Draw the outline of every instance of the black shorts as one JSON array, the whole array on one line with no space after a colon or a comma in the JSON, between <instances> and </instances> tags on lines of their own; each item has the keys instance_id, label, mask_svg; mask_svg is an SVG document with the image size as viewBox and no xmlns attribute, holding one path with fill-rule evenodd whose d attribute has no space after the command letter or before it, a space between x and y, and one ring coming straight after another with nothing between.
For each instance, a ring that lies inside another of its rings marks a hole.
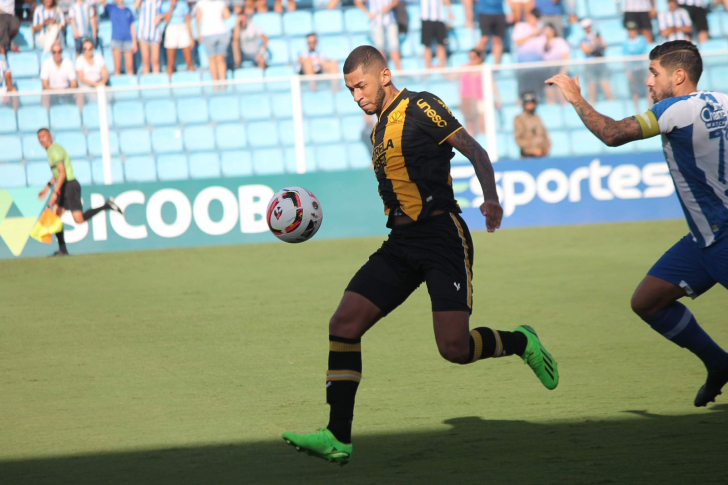
<instances>
[{"instance_id":1,"label":"black shorts","mask_svg":"<svg viewBox=\"0 0 728 485\"><path fill-rule=\"evenodd\" d=\"M686 5L679 6L687 11L693 25L693 27L697 32L708 31L709 27L707 17L708 11L706 8L694 6Z\"/></svg>"},{"instance_id":2,"label":"black shorts","mask_svg":"<svg viewBox=\"0 0 728 485\"><path fill-rule=\"evenodd\" d=\"M444 22L440 21L436 21L422 20L421 43L426 47L430 47L435 40L438 45L444 45L447 37L447 30Z\"/></svg>"},{"instance_id":3,"label":"black shorts","mask_svg":"<svg viewBox=\"0 0 728 485\"><path fill-rule=\"evenodd\" d=\"M16 16L2 12L0 12L0 46L6 47L10 44L12 39L10 34L13 32L17 33L19 29L20 24L20 20Z\"/></svg>"},{"instance_id":4,"label":"black shorts","mask_svg":"<svg viewBox=\"0 0 728 485\"><path fill-rule=\"evenodd\" d=\"M637 28L641 31L646 30L652 31L652 21L650 17L649 12L624 12L624 25L626 29L627 24L631 22L637 24Z\"/></svg>"},{"instance_id":5,"label":"black shorts","mask_svg":"<svg viewBox=\"0 0 728 485\"><path fill-rule=\"evenodd\" d=\"M81 186L77 180L72 180L64 183L60 190L60 193L57 200L57 204L67 210L74 211L79 211L83 210L81 198Z\"/></svg>"},{"instance_id":6,"label":"black shorts","mask_svg":"<svg viewBox=\"0 0 728 485\"><path fill-rule=\"evenodd\" d=\"M422 282L426 282L431 299L432 311L472 311L472 281L473 243L467 226L458 214L444 213L409 224L394 226L388 238L353 277L346 290L360 294L372 302L386 315L403 303Z\"/></svg>"},{"instance_id":7,"label":"black shorts","mask_svg":"<svg viewBox=\"0 0 728 485\"><path fill-rule=\"evenodd\" d=\"M478 14L478 20L482 36L495 36L504 39L507 25L506 16L503 14Z\"/></svg>"}]
</instances>

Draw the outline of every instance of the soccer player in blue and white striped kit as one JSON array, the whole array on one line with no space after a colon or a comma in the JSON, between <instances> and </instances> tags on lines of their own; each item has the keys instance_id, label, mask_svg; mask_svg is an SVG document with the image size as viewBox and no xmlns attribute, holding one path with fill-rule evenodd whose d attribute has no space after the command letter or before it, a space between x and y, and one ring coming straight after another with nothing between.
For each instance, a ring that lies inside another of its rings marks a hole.
<instances>
[{"instance_id":1,"label":"soccer player in blue and white striped kit","mask_svg":"<svg viewBox=\"0 0 728 485\"><path fill-rule=\"evenodd\" d=\"M617 121L598 113L581 97L578 79L559 74L545 81L559 87L587 127L608 146L619 146L632 141L661 135L665 155L690 231L657 261L636 289L631 302L632 310L659 333L676 344L689 350L702 360L708 371L707 381L699 390L694 402L695 406L705 406L714 400L728 380L728 354L701 328L688 308L677 300L685 296L697 297L718 283L728 289L728 175L726 171L728 156L728 98L726 94L696 90L704 66L696 45L684 40L676 40L655 47L650 53L650 75L646 83L656 104L646 113Z\"/></svg>"}]
</instances>

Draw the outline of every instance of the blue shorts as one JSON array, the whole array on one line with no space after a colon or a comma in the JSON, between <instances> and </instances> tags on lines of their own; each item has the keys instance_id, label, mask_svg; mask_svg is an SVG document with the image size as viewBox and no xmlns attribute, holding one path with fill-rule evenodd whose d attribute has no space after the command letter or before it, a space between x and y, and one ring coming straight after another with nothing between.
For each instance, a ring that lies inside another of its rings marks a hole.
<instances>
[{"instance_id":1,"label":"blue shorts","mask_svg":"<svg viewBox=\"0 0 728 485\"><path fill-rule=\"evenodd\" d=\"M231 39L229 34L218 34L207 36L202 38L202 42L205 48L208 57L217 56L226 56L228 47Z\"/></svg>"},{"instance_id":2,"label":"blue shorts","mask_svg":"<svg viewBox=\"0 0 728 485\"><path fill-rule=\"evenodd\" d=\"M708 290L718 282L728 289L728 232L707 248L701 248L693 240L691 235L685 236L662 256L649 271L648 274L682 287L691 298L696 298Z\"/></svg>"}]
</instances>

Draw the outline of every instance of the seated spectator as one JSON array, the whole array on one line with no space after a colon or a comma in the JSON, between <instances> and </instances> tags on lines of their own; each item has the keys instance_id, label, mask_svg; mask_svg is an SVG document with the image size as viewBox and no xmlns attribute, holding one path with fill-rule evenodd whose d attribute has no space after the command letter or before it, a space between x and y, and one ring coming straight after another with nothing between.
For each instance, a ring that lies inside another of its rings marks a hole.
<instances>
[{"instance_id":1,"label":"seated spectator","mask_svg":"<svg viewBox=\"0 0 728 485\"><path fill-rule=\"evenodd\" d=\"M94 42L88 39L83 42L82 48L83 54L75 59L76 71L78 80L81 86L96 87L94 86L104 85L108 82L109 76L105 61L102 55L95 51Z\"/></svg>"},{"instance_id":2,"label":"seated spectator","mask_svg":"<svg viewBox=\"0 0 728 485\"><path fill-rule=\"evenodd\" d=\"M139 12L137 27L137 37L138 45L141 56L141 69L143 74L154 73L160 73L160 52L162 36L162 30L159 26L157 19L159 17L162 0L135 0L134 9ZM171 0L173 4L177 4L177 0Z\"/></svg>"},{"instance_id":3,"label":"seated spectator","mask_svg":"<svg viewBox=\"0 0 728 485\"><path fill-rule=\"evenodd\" d=\"M545 25L549 24L552 25L557 37L562 38L564 37L563 17L564 13L564 2L561 0L535 0L534 5L542 14L541 20Z\"/></svg>"},{"instance_id":4,"label":"seated spectator","mask_svg":"<svg viewBox=\"0 0 728 485\"><path fill-rule=\"evenodd\" d=\"M230 11L223 0L199 0L196 5L196 22L198 37L198 42L204 45L208 57L211 76L214 81L225 81L227 72L226 56L231 39L231 35L224 21L230 17Z\"/></svg>"},{"instance_id":5,"label":"seated spectator","mask_svg":"<svg viewBox=\"0 0 728 485\"><path fill-rule=\"evenodd\" d=\"M307 35L306 39L308 48L299 52L297 70L298 74L305 75L328 73L334 74L338 73L338 64L336 60L329 60L318 50L317 41L317 34L313 33Z\"/></svg>"},{"instance_id":6,"label":"seated spectator","mask_svg":"<svg viewBox=\"0 0 728 485\"><path fill-rule=\"evenodd\" d=\"M636 113L643 112L639 103L640 98L646 97L649 105L652 99L647 96L646 81L648 74L646 67L646 61L630 61L626 63L625 70L628 82L629 90L631 94ZM646 39L640 34L636 23L631 22L627 24L628 32L628 39L624 42L622 54L625 56L635 56L644 55L649 52L649 48Z\"/></svg>"},{"instance_id":7,"label":"seated spectator","mask_svg":"<svg viewBox=\"0 0 728 485\"><path fill-rule=\"evenodd\" d=\"M556 66L547 68L543 70L543 81L559 73L566 74L567 70L567 65L570 55L570 47L567 41L558 35L555 27L551 24L547 24L543 30L546 41L544 47L543 60L553 62L564 62L563 66ZM552 104L557 102L564 103L566 101L558 87L544 85L543 89L547 99L547 103Z\"/></svg>"},{"instance_id":8,"label":"seated spectator","mask_svg":"<svg viewBox=\"0 0 728 485\"><path fill-rule=\"evenodd\" d=\"M138 47L133 14L125 5L123 0L115 0L115 4L108 4L106 0L96 0L105 6L105 10L112 24L111 46L114 62L114 75L121 75L121 69L122 53L124 59L125 73L128 75L134 75L134 55L137 51Z\"/></svg>"},{"instance_id":9,"label":"seated spectator","mask_svg":"<svg viewBox=\"0 0 728 485\"><path fill-rule=\"evenodd\" d=\"M173 7L171 1L165 1L161 6L160 11L161 15L157 18L157 24L163 21L167 24L164 34L164 45L167 55L167 72L170 76L175 72L176 57L177 49L181 49L188 71L195 71L192 57L193 37L191 25L190 8L186 1L179 0Z\"/></svg>"},{"instance_id":10,"label":"seated spectator","mask_svg":"<svg viewBox=\"0 0 728 485\"><path fill-rule=\"evenodd\" d=\"M266 69L266 56L268 42L268 38L263 32L258 25L252 22L247 14L242 13L237 16L237 20L233 32L233 38L232 42L234 65L236 69L240 67L244 61L251 61L261 69Z\"/></svg>"},{"instance_id":11,"label":"seated spectator","mask_svg":"<svg viewBox=\"0 0 728 485\"><path fill-rule=\"evenodd\" d=\"M607 100L613 100L613 97L609 80L609 73L608 66L604 63L595 63L584 66L584 72L583 77L587 84L588 95L588 99L591 104L595 104L597 97L597 87L600 87L604 95ZM588 59L597 59L603 57L606 48L606 44L598 32L593 30L593 24L591 20L587 18L582 20L580 24L586 34L580 44L580 48Z\"/></svg>"},{"instance_id":12,"label":"seated spectator","mask_svg":"<svg viewBox=\"0 0 728 485\"><path fill-rule=\"evenodd\" d=\"M709 27L707 17L709 9L710 0L677 0L677 4L682 8L686 10L689 15L692 24L697 33L697 38L698 42L703 43L709 39ZM724 0L725 8L728 11L728 0ZM715 2L720 4L720 0Z\"/></svg>"},{"instance_id":13,"label":"seated spectator","mask_svg":"<svg viewBox=\"0 0 728 485\"><path fill-rule=\"evenodd\" d=\"M42 63L40 77L42 84L44 90L60 90L78 87L75 69L71 60L63 57L63 51L59 41L51 46L52 57L48 58ZM44 95L42 98L42 103L44 107L49 108L51 104L66 104L75 100L81 109L83 102L83 97L75 94L64 95L60 94L53 95Z\"/></svg>"},{"instance_id":14,"label":"seated spectator","mask_svg":"<svg viewBox=\"0 0 728 485\"><path fill-rule=\"evenodd\" d=\"M65 18L63 14L56 4L56 0L43 0L43 4L35 9L31 30L35 36L34 42L37 48L42 48L44 52L49 52L52 46L60 37L62 29L65 25Z\"/></svg>"},{"instance_id":15,"label":"seated spectator","mask_svg":"<svg viewBox=\"0 0 728 485\"><path fill-rule=\"evenodd\" d=\"M13 84L12 75L4 55L0 55L0 96L8 92L17 91ZM18 97L8 97L2 96L0 100L2 100L2 104L12 104L14 109L18 109Z\"/></svg>"},{"instance_id":16,"label":"seated spectator","mask_svg":"<svg viewBox=\"0 0 728 485\"><path fill-rule=\"evenodd\" d=\"M510 17L508 23L512 23L514 24L523 21L527 13L534 9L534 0L508 0L509 7L511 11Z\"/></svg>"},{"instance_id":17,"label":"seated spectator","mask_svg":"<svg viewBox=\"0 0 728 485\"><path fill-rule=\"evenodd\" d=\"M626 28L627 22L633 22L637 24L641 33L650 44L653 40L652 23L651 19L657 17L657 12L654 5L656 0L623 0L623 4L624 24Z\"/></svg>"},{"instance_id":18,"label":"seated spectator","mask_svg":"<svg viewBox=\"0 0 728 485\"><path fill-rule=\"evenodd\" d=\"M465 122L466 130L473 135L485 133L484 106L484 101L482 85L482 77L481 72L476 71L463 72L460 76L460 95L461 99L460 106ZM483 61L482 53L476 49L472 49L469 53L469 62L462 67L469 67L480 66ZM493 83L493 90L495 102L495 106L497 110L501 110L501 100L495 83Z\"/></svg>"},{"instance_id":19,"label":"seated spectator","mask_svg":"<svg viewBox=\"0 0 728 485\"><path fill-rule=\"evenodd\" d=\"M363 11L369 17L371 24L371 37L373 45L380 51L385 58L391 59L397 69L401 71L401 62L398 26L393 10L400 0L367 0L367 5L365 5L363 0L354 0L355 5Z\"/></svg>"},{"instance_id":20,"label":"seated spectator","mask_svg":"<svg viewBox=\"0 0 728 485\"><path fill-rule=\"evenodd\" d=\"M12 50L17 51L18 48L12 41L19 31L20 22L19 18L15 16L15 0L0 0L0 55L5 56L6 54L6 47L10 45Z\"/></svg>"},{"instance_id":21,"label":"seated spectator","mask_svg":"<svg viewBox=\"0 0 728 485\"><path fill-rule=\"evenodd\" d=\"M68 18L73 31L75 46L75 50L77 58L83 53L82 48L85 39L93 39L96 46L98 26L95 6L90 1L82 0L76 0L69 10Z\"/></svg>"},{"instance_id":22,"label":"seated spectator","mask_svg":"<svg viewBox=\"0 0 728 485\"><path fill-rule=\"evenodd\" d=\"M533 93L524 93L522 96L523 112L518 115L514 120L514 132L515 140L521 151L521 156L525 158L532 157L544 157L548 155L550 151L550 141L548 136L548 132L539 116L535 112L537 104L537 96Z\"/></svg>"},{"instance_id":23,"label":"seated spectator","mask_svg":"<svg viewBox=\"0 0 728 485\"><path fill-rule=\"evenodd\" d=\"M544 50L546 39L543 33L543 26L540 21L540 11L533 9L525 15L524 21L518 23L513 27L512 38L513 43L516 47L516 54L518 63L523 63L538 62L543 60ZM548 78L545 76L544 69L521 69L517 70L517 75L519 87L519 95L526 92L541 93L543 90L543 81Z\"/></svg>"},{"instance_id":24,"label":"seated spectator","mask_svg":"<svg viewBox=\"0 0 728 485\"><path fill-rule=\"evenodd\" d=\"M424 55L425 65L428 69L432 67L432 46L433 42L437 42L436 52L436 56L438 60L438 67L442 68L446 67L447 53L445 45L447 40L447 29L445 23L445 6L449 13L449 19L453 18L451 7L450 0L420 0L421 24L421 41L424 48Z\"/></svg>"},{"instance_id":25,"label":"seated spectator","mask_svg":"<svg viewBox=\"0 0 728 485\"><path fill-rule=\"evenodd\" d=\"M676 0L668 0L668 11L662 12L658 15L658 22L660 34L666 41L683 40L690 40L693 28L691 19L688 13L684 8L680 8Z\"/></svg>"}]
</instances>

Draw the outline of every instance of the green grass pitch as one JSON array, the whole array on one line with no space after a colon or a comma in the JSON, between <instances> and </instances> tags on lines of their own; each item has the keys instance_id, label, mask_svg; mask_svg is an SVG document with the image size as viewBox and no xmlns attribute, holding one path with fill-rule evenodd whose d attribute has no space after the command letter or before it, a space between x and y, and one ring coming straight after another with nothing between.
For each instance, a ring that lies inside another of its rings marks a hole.
<instances>
[{"instance_id":1,"label":"green grass pitch","mask_svg":"<svg viewBox=\"0 0 728 485\"><path fill-rule=\"evenodd\" d=\"M695 409L691 402L706 373L695 357L661 338L629 311L631 292L655 260L687 231L683 221L659 222L475 232L475 302L472 325L509 329L524 323L534 326L560 365L561 384L549 393L519 358L490 360L463 367L445 362L436 351L427 292L424 288L363 338L363 379L356 401L353 461L343 469L297 453L280 439L281 431L309 432L327 423L324 386L327 357L327 323L349 279L379 245L381 238L311 242L300 245L270 244L6 261L0 263L0 482L9 484L256 483L728 483L728 394L708 409ZM724 346L728 345L728 292L718 286L689 305L699 322Z\"/></svg>"}]
</instances>

